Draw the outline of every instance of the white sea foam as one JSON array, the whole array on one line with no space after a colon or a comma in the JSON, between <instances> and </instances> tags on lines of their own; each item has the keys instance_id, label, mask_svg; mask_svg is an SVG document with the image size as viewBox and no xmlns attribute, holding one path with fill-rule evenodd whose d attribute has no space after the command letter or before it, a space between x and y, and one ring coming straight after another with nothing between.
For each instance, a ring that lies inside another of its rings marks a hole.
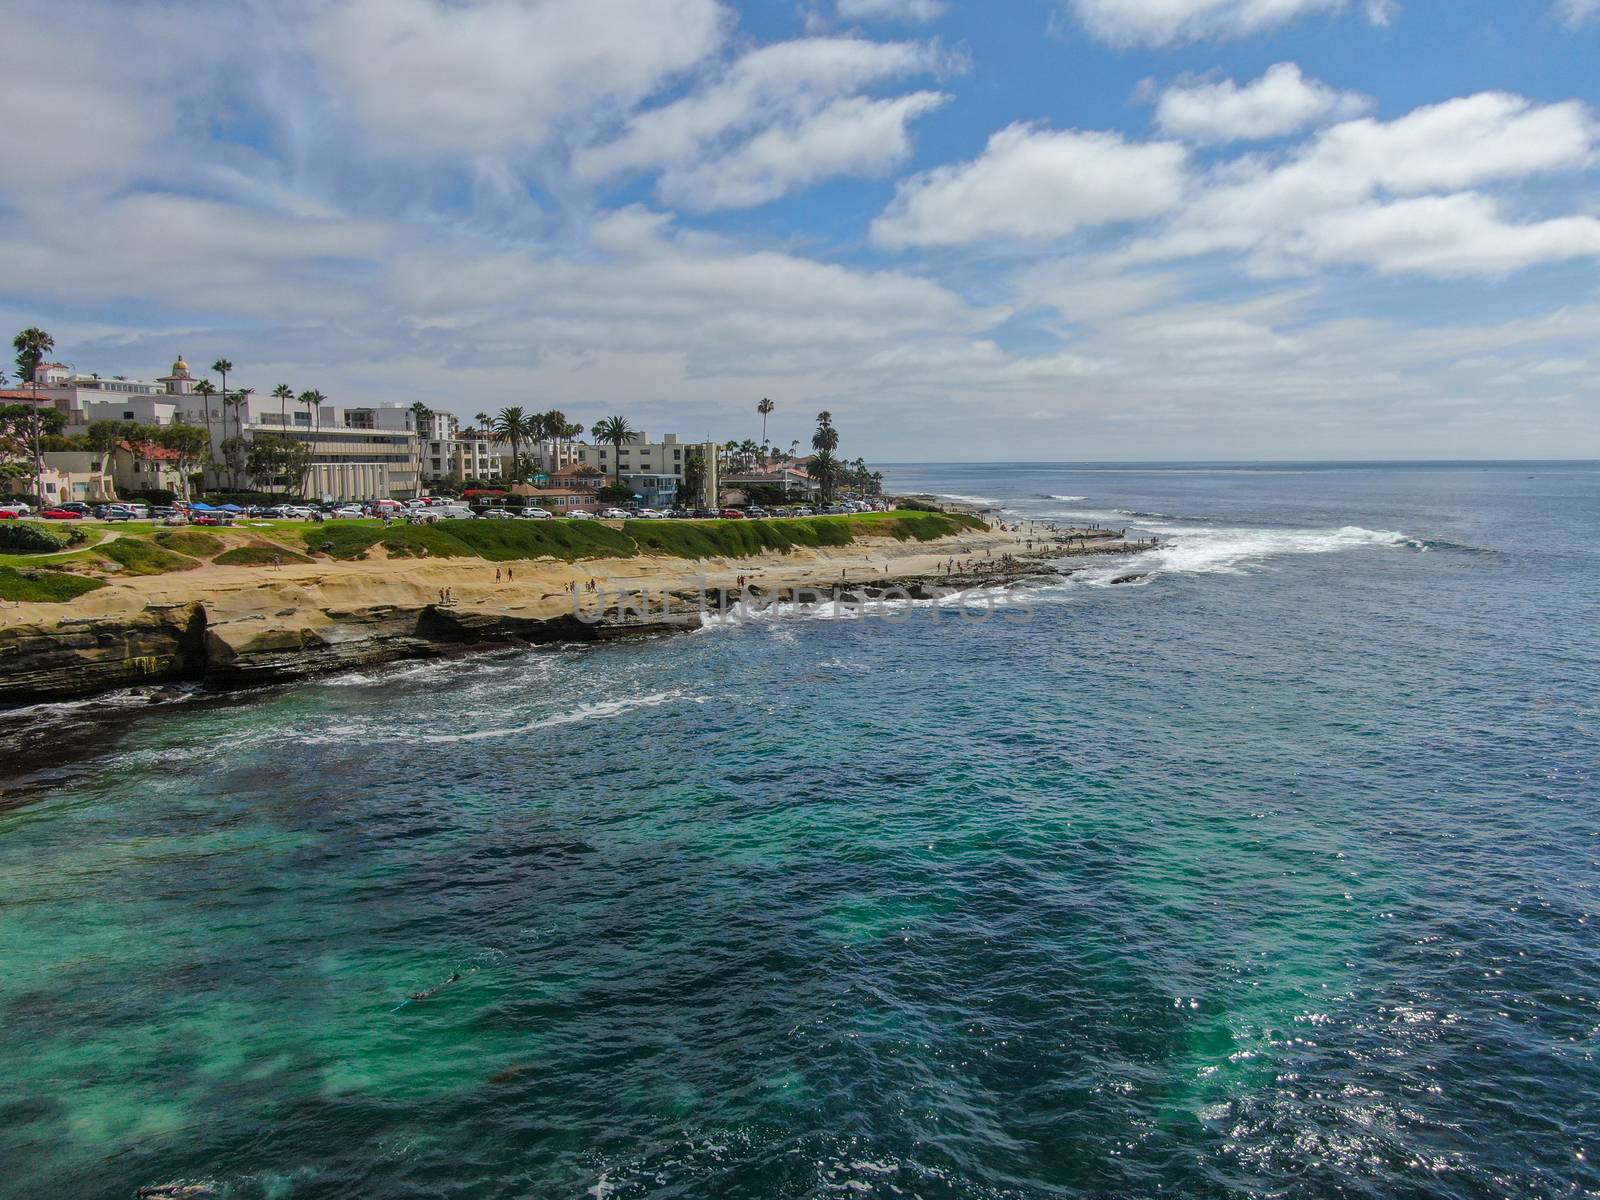
<instances>
[{"instance_id":1,"label":"white sea foam","mask_svg":"<svg viewBox=\"0 0 1600 1200\"><path fill-rule=\"evenodd\" d=\"M950 493L936 493L940 498L952 500L959 502L980 505L997 505L1001 501L991 497Z\"/></svg>"},{"instance_id":2,"label":"white sea foam","mask_svg":"<svg viewBox=\"0 0 1600 1200\"><path fill-rule=\"evenodd\" d=\"M1336 553L1373 547L1394 547L1406 544L1405 534L1348 526L1336 529L1294 530L1239 528L1197 529L1191 526L1155 530L1166 539L1160 547L1132 558L1082 570L1073 576L1074 582L1095 586L1109 585L1112 580L1136 573L1148 578L1163 574L1242 574L1277 557Z\"/></svg>"},{"instance_id":3,"label":"white sea foam","mask_svg":"<svg viewBox=\"0 0 1600 1200\"><path fill-rule=\"evenodd\" d=\"M1078 495L1066 495L1050 494L1046 497L1051 500L1062 502L1079 502L1087 499L1087 497Z\"/></svg>"},{"instance_id":4,"label":"white sea foam","mask_svg":"<svg viewBox=\"0 0 1600 1200\"><path fill-rule=\"evenodd\" d=\"M518 726L449 734L434 734L416 735L412 740L428 743L447 743L489 740L514 736L552 727L614 717L636 709L660 707L678 701L705 703L710 697L690 695L680 689L642 696L621 698L581 705L570 711L557 714Z\"/></svg>"}]
</instances>

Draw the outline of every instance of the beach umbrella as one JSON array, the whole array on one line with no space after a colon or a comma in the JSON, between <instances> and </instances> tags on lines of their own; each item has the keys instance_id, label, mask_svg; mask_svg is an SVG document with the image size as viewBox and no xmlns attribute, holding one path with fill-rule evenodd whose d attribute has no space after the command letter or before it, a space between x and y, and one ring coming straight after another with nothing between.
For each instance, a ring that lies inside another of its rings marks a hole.
<instances>
[{"instance_id":1,"label":"beach umbrella","mask_svg":"<svg viewBox=\"0 0 1600 1200\"><path fill-rule=\"evenodd\" d=\"M220 511L216 508L203 502L196 502L191 507L191 511L208 512Z\"/></svg>"},{"instance_id":2,"label":"beach umbrella","mask_svg":"<svg viewBox=\"0 0 1600 1200\"><path fill-rule=\"evenodd\" d=\"M221 511L237 513L244 511L241 507L230 503L221 506Z\"/></svg>"}]
</instances>

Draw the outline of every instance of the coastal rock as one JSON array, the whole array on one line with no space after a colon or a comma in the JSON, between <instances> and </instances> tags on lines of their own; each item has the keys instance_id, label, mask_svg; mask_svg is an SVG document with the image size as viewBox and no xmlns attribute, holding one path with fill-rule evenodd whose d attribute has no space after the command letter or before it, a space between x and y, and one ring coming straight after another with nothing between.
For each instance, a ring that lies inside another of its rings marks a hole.
<instances>
[{"instance_id":1,"label":"coastal rock","mask_svg":"<svg viewBox=\"0 0 1600 1200\"><path fill-rule=\"evenodd\" d=\"M1136 583L1148 578L1148 573L1135 573L1121 576L1114 578L1110 581L1112 585L1124 585Z\"/></svg>"},{"instance_id":2,"label":"coastal rock","mask_svg":"<svg viewBox=\"0 0 1600 1200\"><path fill-rule=\"evenodd\" d=\"M150 606L139 612L115 617L66 619L50 624L22 624L0 628L0 703L36 702L63 699L138 685L194 678L203 660L202 636L206 619L200 604L172 606Z\"/></svg>"}]
</instances>

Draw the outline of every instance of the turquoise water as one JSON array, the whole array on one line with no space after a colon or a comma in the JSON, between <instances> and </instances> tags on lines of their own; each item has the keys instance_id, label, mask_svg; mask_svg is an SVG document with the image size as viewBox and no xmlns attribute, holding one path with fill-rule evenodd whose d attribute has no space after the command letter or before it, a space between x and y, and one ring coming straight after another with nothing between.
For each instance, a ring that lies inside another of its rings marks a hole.
<instances>
[{"instance_id":1,"label":"turquoise water","mask_svg":"<svg viewBox=\"0 0 1600 1200\"><path fill-rule=\"evenodd\" d=\"M137 1186L206 1179L229 1197L1550 1197L1600 1194L1600 905L1596 598L1600 470L1591 464L1415 467L903 467L890 485L992 499L1022 518L1096 520L1160 534L1169 548L1013 598L987 623L924 607L902 623L805 615L749 621L644 645L508 653L335 677L312 685L145 709L104 704L24 714L0 797L0 1196L128 1197Z\"/></svg>"}]
</instances>

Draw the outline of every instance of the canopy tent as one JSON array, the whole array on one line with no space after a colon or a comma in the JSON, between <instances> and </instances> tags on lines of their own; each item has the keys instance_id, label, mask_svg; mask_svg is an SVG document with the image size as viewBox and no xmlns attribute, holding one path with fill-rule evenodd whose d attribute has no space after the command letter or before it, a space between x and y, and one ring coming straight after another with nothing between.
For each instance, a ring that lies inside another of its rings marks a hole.
<instances>
[{"instance_id":1,"label":"canopy tent","mask_svg":"<svg viewBox=\"0 0 1600 1200\"><path fill-rule=\"evenodd\" d=\"M219 509L203 502L197 502L191 505L191 511L206 512L213 512L220 511Z\"/></svg>"},{"instance_id":2,"label":"canopy tent","mask_svg":"<svg viewBox=\"0 0 1600 1200\"><path fill-rule=\"evenodd\" d=\"M220 506L221 511L233 513L239 513L244 511L242 507L230 503Z\"/></svg>"}]
</instances>

